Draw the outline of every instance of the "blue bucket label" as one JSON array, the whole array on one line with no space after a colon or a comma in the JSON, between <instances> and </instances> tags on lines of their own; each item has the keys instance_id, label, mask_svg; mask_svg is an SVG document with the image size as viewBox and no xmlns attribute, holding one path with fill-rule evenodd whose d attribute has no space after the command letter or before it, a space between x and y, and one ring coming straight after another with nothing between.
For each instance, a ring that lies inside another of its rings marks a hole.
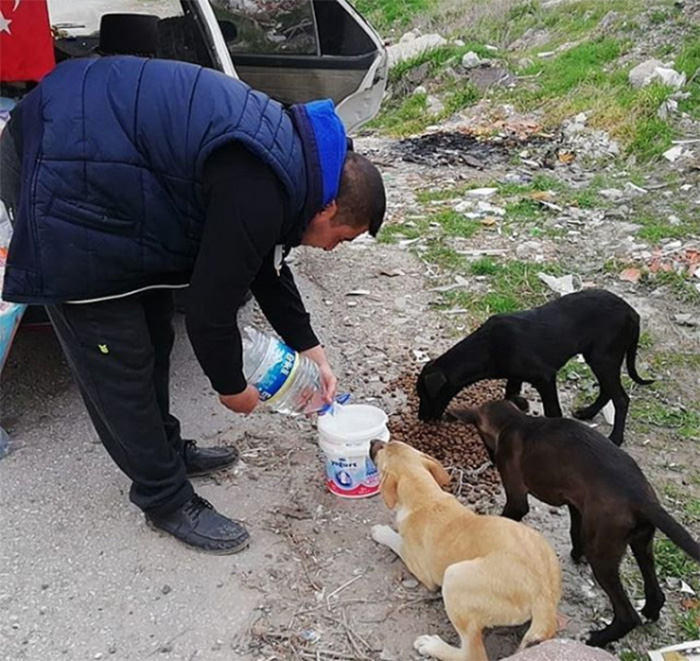
<instances>
[{"instance_id":1,"label":"blue bucket label","mask_svg":"<svg viewBox=\"0 0 700 661\"><path fill-rule=\"evenodd\" d=\"M296 363L298 354L282 342L278 342L278 346L279 354L275 362L255 385L259 393L261 401L266 401L273 397L282 387L293 370Z\"/></svg>"}]
</instances>

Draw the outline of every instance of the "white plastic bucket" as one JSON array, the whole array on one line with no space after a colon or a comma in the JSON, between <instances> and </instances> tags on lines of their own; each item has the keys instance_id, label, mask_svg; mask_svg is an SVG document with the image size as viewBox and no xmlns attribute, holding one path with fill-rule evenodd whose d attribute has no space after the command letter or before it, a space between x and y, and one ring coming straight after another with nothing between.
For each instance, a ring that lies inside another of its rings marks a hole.
<instances>
[{"instance_id":1,"label":"white plastic bucket","mask_svg":"<svg viewBox=\"0 0 700 661\"><path fill-rule=\"evenodd\" d=\"M390 436L387 426L387 415L380 409L370 405L352 404L343 406L337 406L334 414L326 414L318 418L319 445L326 456L326 483L329 491L341 497L350 498L362 498L374 495L379 492L379 476L377 470L369 456L370 441L377 439L388 441Z\"/></svg>"}]
</instances>

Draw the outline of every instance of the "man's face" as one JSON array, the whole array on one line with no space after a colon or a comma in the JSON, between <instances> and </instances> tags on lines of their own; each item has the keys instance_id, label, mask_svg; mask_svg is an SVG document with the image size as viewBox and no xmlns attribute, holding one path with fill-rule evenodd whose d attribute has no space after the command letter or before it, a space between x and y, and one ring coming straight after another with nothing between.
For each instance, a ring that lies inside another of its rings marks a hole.
<instances>
[{"instance_id":1,"label":"man's face","mask_svg":"<svg viewBox=\"0 0 700 661\"><path fill-rule=\"evenodd\" d=\"M339 223L335 219L337 212L337 206L334 201L325 209L315 215L309 224L302 238L301 244L322 249L328 251L332 250L340 243L352 240L361 234L367 231L367 228L358 228Z\"/></svg>"}]
</instances>

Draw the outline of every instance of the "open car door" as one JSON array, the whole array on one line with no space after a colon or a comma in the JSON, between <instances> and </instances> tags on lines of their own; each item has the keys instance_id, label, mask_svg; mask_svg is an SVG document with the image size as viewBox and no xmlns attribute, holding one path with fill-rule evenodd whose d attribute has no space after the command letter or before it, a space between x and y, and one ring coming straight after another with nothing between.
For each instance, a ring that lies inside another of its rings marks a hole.
<instances>
[{"instance_id":1,"label":"open car door","mask_svg":"<svg viewBox=\"0 0 700 661\"><path fill-rule=\"evenodd\" d=\"M238 76L250 85L287 104L303 102L321 98L331 98L335 103L347 129L351 131L377 114L386 87L387 61L385 49L378 35L346 0L209 0L218 21L222 25L235 26L233 38L226 40L226 46Z\"/></svg>"}]
</instances>

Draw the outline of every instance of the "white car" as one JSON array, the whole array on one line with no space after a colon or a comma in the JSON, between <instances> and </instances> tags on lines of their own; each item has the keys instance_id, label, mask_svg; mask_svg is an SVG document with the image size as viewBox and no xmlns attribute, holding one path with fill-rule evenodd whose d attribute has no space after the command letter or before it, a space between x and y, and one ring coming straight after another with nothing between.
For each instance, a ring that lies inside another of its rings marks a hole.
<instances>
[{"instance_id":1,"label":"white car","mask_svg":"<svg viewBox=\"0 0 700 661\"><path fill-rule=\"evenodd\" d=\"M62 59L98 55L108 33L110 52L128 53L134 34L138 34L140 16L157 17L153 52L157 57L193 62L241 79L253 87L286 104L329 98L334 101L349 133L377 115L385 89L387 74L387 55L381 38L346 0L47 0L57 62Z\"/></svg>"}]
</instances>

